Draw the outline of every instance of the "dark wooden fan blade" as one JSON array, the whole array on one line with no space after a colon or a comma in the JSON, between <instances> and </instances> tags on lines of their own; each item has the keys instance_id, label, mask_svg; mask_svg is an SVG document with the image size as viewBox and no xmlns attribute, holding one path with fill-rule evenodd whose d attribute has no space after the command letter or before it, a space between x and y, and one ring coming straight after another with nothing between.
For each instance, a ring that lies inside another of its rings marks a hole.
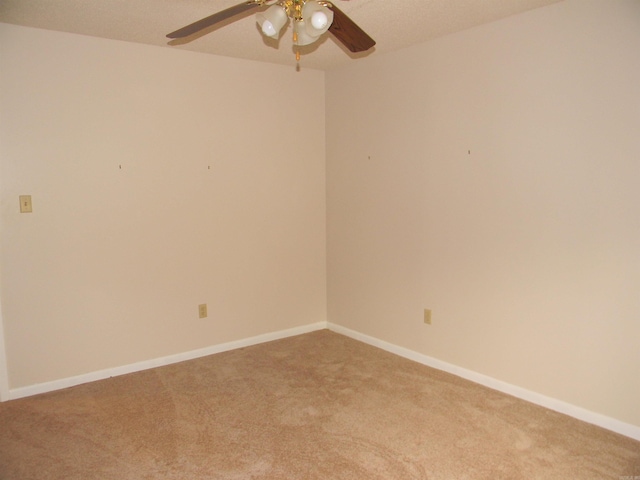
<instances>
[{"instance_id":1,"label":"dark wooden fan blade","mask_svg":"<svg viewBox=\"0 0 640 480\"><path fill-rule=\"evenodd\" d=\"M334 15L333 22L329 28L329 31L352 52L356 53L368 50L374 46L376 42L343 12L334 5L329 3L328 7L333 11Z\"/></svg>"},{"instance_id":2,"label":"dark wooden fan blade","mask_svg":"<svg viewBox=\"0 0 640 480\"><path fill-rule=\"evenodd\" d=\"M231 7L207 17L166 35L169 38L184 38L232 17L254 8L261 6L261 4L253 1L249 1Z\"/></svg>"}]
</instances>

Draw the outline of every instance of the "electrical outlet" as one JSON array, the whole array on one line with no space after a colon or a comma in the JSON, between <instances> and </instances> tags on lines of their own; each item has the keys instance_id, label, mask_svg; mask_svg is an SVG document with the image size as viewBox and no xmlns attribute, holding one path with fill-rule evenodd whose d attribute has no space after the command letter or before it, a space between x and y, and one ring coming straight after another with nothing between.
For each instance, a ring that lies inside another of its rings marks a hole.
<instances>
[{"instance_id":1,"label":"electrical outlet","mask_svg":"<svg viewBox=\"0 0 640 480\"><path fill-rule=\"evenodd\" d=\"M424 309L424 323L430 325L432 324L432 320L431 315L432 313L430 309Z\"/></svg>"},{"instance_id":2,"label":"electrical outlet","mask_svg":"<svg viewBox=\"0 0 640 480\"><path fill-rule=\"evenodd\" d=\"M201 304L198 306L199 318L206 318L207 316L207 304Z\"/></svg>"}]
</instances>

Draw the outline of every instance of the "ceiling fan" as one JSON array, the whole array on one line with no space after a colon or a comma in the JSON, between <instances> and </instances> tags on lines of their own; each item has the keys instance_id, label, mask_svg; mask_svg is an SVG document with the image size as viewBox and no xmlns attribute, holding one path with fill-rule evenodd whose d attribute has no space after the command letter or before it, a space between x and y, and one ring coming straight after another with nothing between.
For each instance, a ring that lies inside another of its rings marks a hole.
<instances>
[{"instance_id":1,"label":"ceiling fan","mask_svg":"<svg viewBox=\"0 0 640 480\"><path fill-rule=\"evenodd\" d=\"M285 26L291 20L293 24L293 42L295 46L305 46L317 41L322 35L328 31L349 50L355 53L367 51L377 43L354 22L331 2L323 0L248 0L202 19L168 34L167 37L172 39L185 38L226 20L231 19L253 9L259 12L256 16L256 20L262 32L265 36L277 39ZM297 49L296 57L299 62L300 54Z\"/></svg>"}]
</instances>

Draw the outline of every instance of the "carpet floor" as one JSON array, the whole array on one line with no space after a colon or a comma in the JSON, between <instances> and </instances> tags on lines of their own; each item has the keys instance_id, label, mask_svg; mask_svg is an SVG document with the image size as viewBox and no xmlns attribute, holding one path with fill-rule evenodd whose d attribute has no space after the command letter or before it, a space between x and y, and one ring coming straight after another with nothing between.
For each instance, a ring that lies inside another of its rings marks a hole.
<instances>
[{"instance_id":1,"label":"carpet floor","mask_svg":"<svg viewBox=\"0 0 640 480\"><path fill-rule=\"evenodd\" d=\"M64 480L213 479L225 480L266 479L348 479L352 480L473 479L640 479L640 442L577 420L394 355L327 330L302 335L0 404L0 480Z\"/></svg>"}]
</instances>

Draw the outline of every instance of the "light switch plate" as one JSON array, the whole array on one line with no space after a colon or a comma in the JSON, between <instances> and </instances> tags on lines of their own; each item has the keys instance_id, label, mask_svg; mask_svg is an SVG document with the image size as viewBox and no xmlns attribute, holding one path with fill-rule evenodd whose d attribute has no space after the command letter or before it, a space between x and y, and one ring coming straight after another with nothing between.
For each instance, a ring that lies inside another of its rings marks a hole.
<instances>
[{"instance_id":1,"label":"light switch plate","mask_svg":"<svg viewBox=\"0 0 640 480\"><path fill-rule=\"evenodd\" d=\"M31 195L21 195L19 196L20 206L20 213L32 213L32 202Z\"/></svg>"}]
</instances>

